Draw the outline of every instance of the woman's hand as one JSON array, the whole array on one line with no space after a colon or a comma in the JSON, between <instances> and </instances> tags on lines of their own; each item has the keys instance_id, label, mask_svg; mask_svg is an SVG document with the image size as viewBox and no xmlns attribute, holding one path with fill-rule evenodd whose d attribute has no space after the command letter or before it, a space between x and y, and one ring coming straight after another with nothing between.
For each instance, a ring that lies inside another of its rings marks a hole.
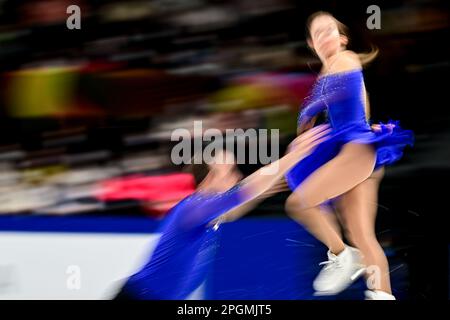
<instances>
[{"instance_id":1,"label":"woman's hand","mask_svg":"<svg viewBox=\"0 0 450 320\"><path fill-rule=\"evenodd\" d=\"M373 131L377 132L381 132L381 125L377 124L372 124L371 127Z\"/></svg>"},{"instance_id":2,"label":"woman's hand","mask_svg":"<svg viewBox=\"0 0 450 320\"><path fill-rule=\"evenodd\" d=\"M328 135L331 131L331 128L329 124L323 124L325 125L320 125L313 128L300 135L291 142L288 147L287 152L288 153L294 152L303 154L307 155L318 145L328 139Z\"/></svg>"},{"instance_id":3,"label":"woman's hand","mask_svg":"<svg viewBox=\"0 0 450 320\"><path fill-rule=\"evenodd\" d=\"M314 127L314 125L316 121L317 117L313 117L311 120L305 123L299 125L299 127L297 129L297 135L300 135L306 131Z\"/></svg>"},{"instance_id":4,"label":"woman's hand","mask_svg":"<svg viewBox=\"0 0 450 320\"><path fill-rule=\"evenodd\" d=\"M381 125L379 124L372 124L371 127L374 132L381 132L382 130ZM384 126L389 129L392 132L395 127L395 124L389 123Z\"/></svg>"},{"instance_id":5,"label":"woman's hand","mask_svg":"<svg viewBox=\"0 0 450 320\"><path fill-rule=\"evenodd\" d=\"M273 195L281 192L285 192L289 190L288 184L287 183L284 176L278 182L265 192L264 191L263 197L269 197Z\"/></svg>"}]
</instances>

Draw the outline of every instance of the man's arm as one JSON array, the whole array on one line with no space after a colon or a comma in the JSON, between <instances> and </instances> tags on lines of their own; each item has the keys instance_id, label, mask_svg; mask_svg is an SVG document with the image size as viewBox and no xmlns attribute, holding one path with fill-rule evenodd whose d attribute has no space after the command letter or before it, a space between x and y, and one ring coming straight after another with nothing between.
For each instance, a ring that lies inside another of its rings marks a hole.
<instances>
[{"instance_id":1,"label":"man's arm","mask_svg":"<svg viewBox=\"0 0 450 320\"><path fill-rule=\"evenodd\" d=\"M254 208L259 202L273 194L267 191L283 179L286 172L302 159L308 155L318 145L322 142L327 139L327 134L330 132L329 125L322 125L314 128L296 138L289 146L290 152L278 160L258 170L240 182L242 195L245 199L243 203L229 211L220 217L220 221L233 221L241 217Z\"/></svg>"}]
</instances>

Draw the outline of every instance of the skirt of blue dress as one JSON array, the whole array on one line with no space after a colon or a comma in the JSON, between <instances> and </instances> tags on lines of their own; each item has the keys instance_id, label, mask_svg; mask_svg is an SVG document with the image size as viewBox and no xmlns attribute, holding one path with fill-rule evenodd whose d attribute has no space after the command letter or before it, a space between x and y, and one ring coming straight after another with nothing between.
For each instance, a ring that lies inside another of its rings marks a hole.
<instances>
[{"instance_id":1,"label":"skirt of blue dress","mask_svg":"<svg viewBox=\"0 0 450 320\"><path fill-rule=\"evenodd\" d=\"M376 151L376 162L374 170L382 166L389 165L397 161L402 157L404 148L408 145L413 146L414 138L412 131L402 129L397 121L390 120L385 124L380 122L378 130L372 130L368 127L353 124L333 130L331 137L327 140L319 145L311 154L297 163L286 175L286 180L291 190L294 191L310 174L335 157L346 143L354 143L369 144L373 145Z\"/></svg>"}]
</instances>

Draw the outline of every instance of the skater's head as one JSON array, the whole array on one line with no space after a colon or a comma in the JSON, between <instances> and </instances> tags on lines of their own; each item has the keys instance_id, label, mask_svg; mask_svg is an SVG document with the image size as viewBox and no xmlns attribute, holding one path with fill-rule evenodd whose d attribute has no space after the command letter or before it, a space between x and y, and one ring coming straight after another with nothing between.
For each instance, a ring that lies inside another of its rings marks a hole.
<instances>
[{"instance_id":1,"label":"skater's head","mask_svg":"<svg viewBox=\"0 0 450 320\"><path fill-rule=\"evenodd\" d=\"M331 13L323 11L318 11L308 17L306 23L306 37L308 45L321 60L323 61L341 51L346 50L347 47L350 41L349 30L347 26L335 18ZM373 48L369 53L358 54L363 65L373 60L378 55L378 49Z\"/></svg>"},{"instance_id":2,"label":"skater's head","mask_svg":"<svg viewBox=\"0 0 450 320\"><path fill-rule=\"evenodd\" d=\"M346 48L349 41L347 27L336 19L329 12L320 11L309 16L306 23L307 35L307 42L309 47L322 59L324 59L335 54L339 51Z\"/></svg>"},{"instance_id":3,"label":"skater's head","mask_svg":"<svg viewBox=\"0 0 450 320\"><path fill-rule=\"evenodd\" d=\"M195 157L191 160L191 164L187 165L186 170L191 173L194 177L197 189L222 192L227 190L233 186L241 180L242 176L237 167L234 155L232 153L222 150L213 153L211 158L202 159L201 163L195 163Z\"/></svg>"}]
</instances>

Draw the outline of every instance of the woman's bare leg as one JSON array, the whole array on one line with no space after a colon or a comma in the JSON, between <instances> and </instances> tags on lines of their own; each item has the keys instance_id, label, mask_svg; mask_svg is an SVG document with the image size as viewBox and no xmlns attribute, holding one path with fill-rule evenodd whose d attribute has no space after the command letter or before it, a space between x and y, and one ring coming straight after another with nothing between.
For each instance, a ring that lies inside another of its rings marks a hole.
<instances>
[{"instance_id":1,"label":"woman's bare leg","mask_svg":"<svg viewBox=\"0 0 450 320\"><path fill-rule=\"evenodd\" d=\"M345 231L348 239L352 245L356 247L362 252L366 266L368 266L368 276L370 289L375 290L380 290L391 294L391 289L388 262L383 250L377 240L375 232L375 223L377 211L378 189L385 170L381 169L374 172L371 177L355 187L340 197L338 201L338 208L340 220L343 225Z\"/></svg>"},{"instance_id":2,"label":"woman's bare leg","mask_svg":"<svg viewBox=\"0 0 450 320\"><path fill-rule=\"evenodd\" d=\"M323 214L324 212L325 217L338 235L342 238L343 236L343 231L340 222L339 217L336 212L335 208L333 207L325 206L327 207L321 206Z\"/></svg>"},{"instance_id":3,"label":"woman's bare leg","mask_svg":"<svg viewBox=\"0 0 450 320\"><path fill-rule=\"evenodd\" d=\"M345 247L341 237L329 220L322 211L319 205L329 199L331 199L347 192L368 178L373 171L375 160L375 153L372 146L361 144L349 143L345 145L337 156L325 164L309 176L289 197L286 203L286 209L289 215L295 220L305 226L308 231L327 246L333 254L339 254Z\"/></svg>"}]
</instances>

